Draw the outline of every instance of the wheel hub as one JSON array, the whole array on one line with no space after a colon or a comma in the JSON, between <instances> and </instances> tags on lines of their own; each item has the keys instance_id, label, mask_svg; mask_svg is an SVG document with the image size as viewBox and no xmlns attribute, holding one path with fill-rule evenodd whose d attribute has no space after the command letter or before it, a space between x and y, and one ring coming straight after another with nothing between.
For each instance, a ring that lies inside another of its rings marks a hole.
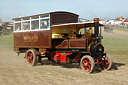
<instances>
[{"instance_id":1,"label":"wheel hub","mask_svg":"<svg viewBox=\"0 0 128 85\"><path fill-rule=\"evenodd\" d=\"M87 66L89 64L86 63L83 65Z\"/></svg>"}]
</instances>

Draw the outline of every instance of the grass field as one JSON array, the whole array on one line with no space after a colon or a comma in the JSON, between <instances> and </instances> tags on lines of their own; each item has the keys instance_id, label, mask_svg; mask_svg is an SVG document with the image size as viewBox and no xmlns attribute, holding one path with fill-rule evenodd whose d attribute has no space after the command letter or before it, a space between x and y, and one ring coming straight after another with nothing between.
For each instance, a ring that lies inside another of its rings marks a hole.
<instances>
[{"instance_id":1,"label":"grass field","mask_svg":"<svg viewBox=\"0 0 128 85\"><path fill-rule=\"evenodd\" d=\"M11 48L12 48L13 44L13 34L12 33L9 35L0 35L0 46L7 46Z\"/></svg>"},{"instance_id":2,"label":"grass field","mask_svg":"<svg viewBox=\"0 0 128 85\"><path fill-rule=\"evenodd\" d=\"M124 28L118 27L110 27L117 30L126 31L128 31L128 28Z\"/></svg>"},{"instance_id":3,"label":"grass field","mask_svg":"<svg viewBox=\"0 0 128 85\"><path fill-rule=\"evenodd\" d=\"M118 31L114 29L113 33L103 33L103 35L104 37L102 42L105 48L105 52L109 53L112 57L114 62L111 70L109 71L101 71L97 70L93 73L91 74L87 74L80 69L79 66L80 65L72 65L70 64L66 65L60 64L62 65L54 64L50 63L52 62L48 62L45 61L47 60L42 60L42 62L46 62L47 63L43 63L42 65L35 66L33 67L27 64L26 60L24 58L24 54L20 54L20 56L16 56L14 51L13 50L13 35L4 35L0 36L0 85L127 85L128 81L128 41L127 36L128 38L128 32L126 31Z\"/></svg>"},{"instance_id":4,"label":"grass field","mask_svg":"<svg viewBox=\"0 0 128 85\"><path fill-rule=\"evenodd\" d=\"M118 58L118 61L116 62L127 63L128 65L128 39L124 39L116 37L115 38L113 37L109 37L105 35L103 40L103 44L105 48L105 51L113 56L115 63Z\"/></svg>"}]
</instances>

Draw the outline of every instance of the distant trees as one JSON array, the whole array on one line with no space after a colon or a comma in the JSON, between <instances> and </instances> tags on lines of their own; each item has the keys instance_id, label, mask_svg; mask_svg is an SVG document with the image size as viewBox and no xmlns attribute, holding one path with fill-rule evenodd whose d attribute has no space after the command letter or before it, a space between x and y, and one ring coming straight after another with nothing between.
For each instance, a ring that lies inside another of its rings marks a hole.
<instances>
[{"instance_id":1,"label":"distant trees","mask_svg":"<svg viewBox=\"0 0 128 85\"><path fill-rule=\"evenodd\" d=\"M118 17L114 19L119 21L121 19L119 18L126 19L123 17Z\"/></svg>"}]
</instances>

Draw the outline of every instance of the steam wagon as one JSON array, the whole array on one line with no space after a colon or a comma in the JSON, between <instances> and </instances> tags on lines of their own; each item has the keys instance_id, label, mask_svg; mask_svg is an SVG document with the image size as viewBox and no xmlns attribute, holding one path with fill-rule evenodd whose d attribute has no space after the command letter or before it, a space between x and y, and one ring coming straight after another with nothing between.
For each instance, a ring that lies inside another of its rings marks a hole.
<instances>
[{"instance_id":1,"label":"steam wagon","mask_svg":"<svg viewBox=\"0 0 128 85\"><path fill-rule=\"evenodd\" d=\"M104 52L104 47L101 43L101 38L103 40L101 27L104 25L100 24L99 23L99 19L97 18L94 19L94 22L86 22L82 23L78 22L78 19L79 15L69 12L59 11L57 12L53 12L24 17L16 18L12 19L14 20L14 34L13 32L14 40L14 50L18 56L20 52L21 53L25 53L25 57L28 63L33 66L37 65L41 60L42 58L46 57L51 61L58 63L80 63L80 66L84 72L90 73L94 71L94 70L97 65L103 69L107 70L111 68L112 64L112 59L109 54Z\"/></svg>"}]
</instances>

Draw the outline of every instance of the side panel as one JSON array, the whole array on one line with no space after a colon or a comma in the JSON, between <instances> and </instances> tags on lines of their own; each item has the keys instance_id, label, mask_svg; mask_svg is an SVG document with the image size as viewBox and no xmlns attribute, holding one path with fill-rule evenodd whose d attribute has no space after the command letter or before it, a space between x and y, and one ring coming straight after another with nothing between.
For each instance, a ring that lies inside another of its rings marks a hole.
<instances>
[{"instance_id":1,"label":"side panel","mask_svg":"<svg viewBox=\"0 0 128 85\"><path fill-rule=\"evenodd\" d=\"M14 47L17 48L24 48L28 47L33 48L48 48L52 45L50 45L51 41L50 43L51 40L50 35L50 31L32 31L30 32L14 32Z\"/></svg>"},{"instance_id":2,"label":"side panel","mask_svg":"<svg viewBox=\"0 0 128 85\"><path fill-rule=\"evenodd\" d=\"M56 56L55 54L54 59L56 62L60 62L69 63L70 61L69 57L67 57L67 55L71 55L73 53L68 52L64 53L60 52L56 52Z\"/></svg>"},{"instance_id":3,"label":"side panel","mask_svg":"<svg viewBox=\"0 0 128 85\"><path fill-rule=\"evenodd\" d=\"M72 48L81 48L85 49L86 47L86 39L70 39L69 42L69 46L70 50Z\"/></svg>"}]
</instances>

